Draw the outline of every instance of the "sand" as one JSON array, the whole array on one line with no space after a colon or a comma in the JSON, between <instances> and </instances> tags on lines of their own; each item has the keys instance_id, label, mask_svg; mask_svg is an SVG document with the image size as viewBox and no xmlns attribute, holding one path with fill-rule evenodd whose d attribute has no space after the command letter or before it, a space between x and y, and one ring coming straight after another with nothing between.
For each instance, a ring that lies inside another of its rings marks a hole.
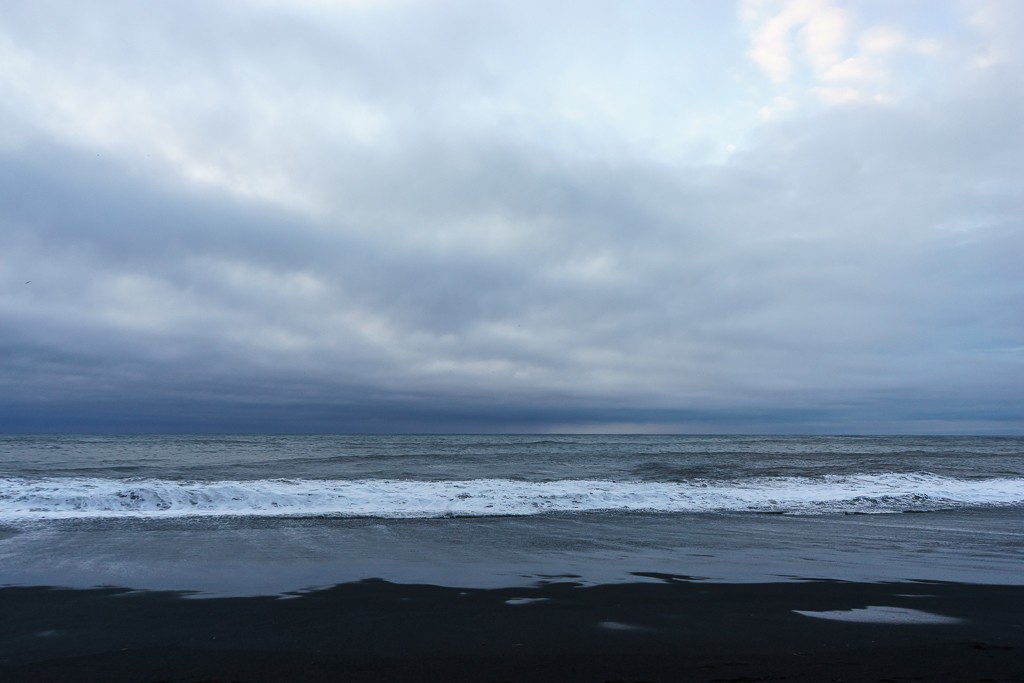
<instances>
[{"instance_id":1,"label":"sand","mask_svg":"<svg viewBox=\"0 0 1024 683\"><path fill-rule=\"evenodd\" d=\"M652 574L635 583L582 586L567 580L535 587L486 590L362 581L292 596L200 599L179 594L108 589L0 588L0 681L743 681L768 680L803 681L1024 681L1024 587L941 583L855 583L820 581L761 584L712 584Z\"/></svg>"}]
</instances>

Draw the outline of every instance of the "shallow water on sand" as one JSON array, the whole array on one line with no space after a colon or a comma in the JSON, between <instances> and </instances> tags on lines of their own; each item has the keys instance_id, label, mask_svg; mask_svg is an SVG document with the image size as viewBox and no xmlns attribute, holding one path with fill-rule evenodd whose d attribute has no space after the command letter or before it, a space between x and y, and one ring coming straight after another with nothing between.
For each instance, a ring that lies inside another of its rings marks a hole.
<instances>
[{"instance_id":1,"label":"shallow water on sand","mask_svg":"<svg viewBox=\"0 0 1024 683\"><path fill-rule=\"evenodd\" d=\"M0 575L6 585L117 586L140 588L193 590L213 595L274 594L372 577L398 582L477 587L499 587L560 580L599 583L643 580L646 575L662 574L695 580L735 582L780 581L819 578L859 581L933 580L984 583L1021 583L1024 560L1024 526L1016 510L924 515L797 517L770 515L632 515L627 522L615 515L568 515L519 518L400 520L228 520L216 525L182 520L167 522L128 520L68 522L30 529L0 541Z\"/></svg>"}]
</instances>

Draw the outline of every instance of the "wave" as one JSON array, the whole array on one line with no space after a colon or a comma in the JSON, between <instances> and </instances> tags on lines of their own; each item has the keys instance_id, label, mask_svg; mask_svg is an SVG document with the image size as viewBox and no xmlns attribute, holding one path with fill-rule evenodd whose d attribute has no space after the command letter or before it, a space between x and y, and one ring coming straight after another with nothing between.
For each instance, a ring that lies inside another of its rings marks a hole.
<instances>
[{"instance_id":1,"label":"wave","mask_svg":"<svg viewBox=\"0 0 1024 683\"><path fill-rule=\"evenodd\" d=\"M500 479L421 481L386 479L342 480L283 479L239 481L181 481L157 479L53 478L0 478L0 521L127 517L251 516L317 516L395 518L514 516L567 512L653 512L666 513L747 512L807 514L915 512L982 507L1024 506L1024 478L960 479L925 473L889 473L808 477L768 477L734 480L697 479L685 482L570 480L535 482Z\"/></svg>"}]
</instances>

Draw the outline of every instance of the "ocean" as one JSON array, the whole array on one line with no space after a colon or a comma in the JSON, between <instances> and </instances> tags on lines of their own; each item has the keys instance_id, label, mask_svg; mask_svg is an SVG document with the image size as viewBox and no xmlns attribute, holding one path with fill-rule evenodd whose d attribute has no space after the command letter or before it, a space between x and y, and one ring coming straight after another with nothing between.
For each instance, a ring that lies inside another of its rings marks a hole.
<instances>
[{"instance_id":1,"label":"ocean","mask_svg":"<svg viewBox=\"0 0 1024 683\"><path fill-rule=\"evenodd\" d=\"M194 596L285 595L367 578L442 586L501 587L565 581L587 584L664 580L742 583L829 579L843 581L948 581L985 584L1024 584L1024 437L606 436L530 435L378 436L0 435L0 586L116 587L185 591Z\"/></svg>"}]
</instances>

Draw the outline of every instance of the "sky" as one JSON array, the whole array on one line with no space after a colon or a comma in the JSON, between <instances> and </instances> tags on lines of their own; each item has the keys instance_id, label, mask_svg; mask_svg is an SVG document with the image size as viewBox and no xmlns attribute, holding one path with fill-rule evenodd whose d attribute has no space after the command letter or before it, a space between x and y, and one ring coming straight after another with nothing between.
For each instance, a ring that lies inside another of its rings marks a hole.
<instances>
[{"instance_id":1,"label":"sky","mask_svg":"<svg viewBox=\"0 0 1024 683\"><path fill-rule=\"evenodd\" d=\"M171 432L528 432L1024 434L1024 3L1017 0L430 0L183 0L171 2L35 0L0 9L0 431Z\"/></svg>"}]
</instances>

